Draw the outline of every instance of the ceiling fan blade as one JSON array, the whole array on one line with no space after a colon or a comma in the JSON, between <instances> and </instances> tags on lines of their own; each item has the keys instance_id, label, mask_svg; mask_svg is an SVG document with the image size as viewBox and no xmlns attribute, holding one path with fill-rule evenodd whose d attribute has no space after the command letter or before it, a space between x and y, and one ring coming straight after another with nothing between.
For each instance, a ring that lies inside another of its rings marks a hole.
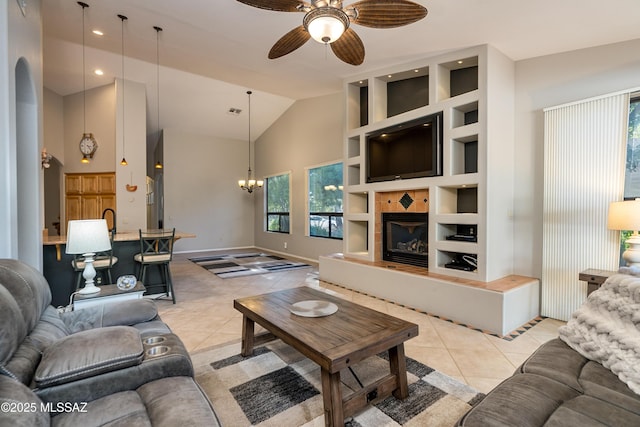
<instances>
[{"instance_id":1,"label":"ceiling fan blade","mask_svg":"<svg viewBox=\"0 0 640 427\"><path fill-rule=\"evenodd\" d=\"M410 24L424 18L428 12L426 8L413 2L406 0L363 0L346 6L344 11L356 10L356 17L352 19L352 23L374 28L389 28L398 27Z\"/></svg>"},{"instance_id":2,"label":"ceiling fan blade","mask_svg":"<svg viewBox=\"0 0 640 427\"><path fill-rule=\"evenodd\" d=\"M250 6L263 9L274 11L294 12L301 11L305 11L301 8L308 7L311 5L303 1L297 0L237 0L237 1Z\"/></svg>"},{"instance_id":3,"label":"ceiling fan blade","mask_svg":"<svg viewBox=\"0 0 640 427\"><path fill-rule=\"evenodd\" d=\"M365 50L363 42L353 29L348 28L339 39L332 43L330 45L335 55L342 61L352 65L359 65L363 63L365 55Z\"/></svg>"},{"instance_id":4,"label":"ceiling fan blade","mask_svg":"<svg viewBox=\"0 0 640 427\"><path fill-rule=\"evenodd\" d=\"M290 53L302 46L310 39L310 35L302 25L295 28L286 34L277 41L271 49L268 55L268 59L275 59L281 57Z\"/></svg>"}]
</instances>

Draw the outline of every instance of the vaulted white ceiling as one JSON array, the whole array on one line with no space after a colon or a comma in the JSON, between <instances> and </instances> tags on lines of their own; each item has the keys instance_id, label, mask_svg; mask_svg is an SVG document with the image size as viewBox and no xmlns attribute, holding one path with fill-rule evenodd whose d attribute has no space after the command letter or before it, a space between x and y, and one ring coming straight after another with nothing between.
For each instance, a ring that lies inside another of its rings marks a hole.
<instances>
[{"instance_id":1,"label":"vaulted white ceiling","mask_svg":"<svg viewBox=\"0 0 640 427\"><path fill-rule=\"evenodd\" d=\"M366 53L364 64L356 67L342 63L324 46L311 40L294 52L276 60L268 60L267 54L273 44L288 31L301 24L304 14L267 11L247 6L234 0L85 0L90 5L85 14L86 74L88 88L110 83L122 73L122 42L120 13L129 17L124 26L125 78L147 84L149 108L148 127L152 133L156 127L156 25L164 29L159 35L161 127L180 127L199 133L247 140L246 116L234 117L226 113L231 106L247 110L247 89L252 89L252 139L256 138L296 100L337 92L342 89L342 80L349 76L445 51L488 43L515 60L640 38L640 0L414 0L427 8L429 12L426 18L408 26L392 29L375 29L353 26L364 42ZM82 91L82 9L75 0L43 0L44 54L44 85L61 96ZM100 77L91 74L95 68L102 68L106 73ZM98 28L106 34L99 38L90 32ZM629 52L630 57L638 58L638 52Z\"/></svg>"}]
</instances>

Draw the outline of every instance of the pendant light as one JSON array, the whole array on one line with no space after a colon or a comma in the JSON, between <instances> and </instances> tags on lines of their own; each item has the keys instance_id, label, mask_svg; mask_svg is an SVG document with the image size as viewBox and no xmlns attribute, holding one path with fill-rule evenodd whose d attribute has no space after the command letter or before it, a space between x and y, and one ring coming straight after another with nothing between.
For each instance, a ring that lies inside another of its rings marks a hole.
<instances>
[{"instance_id":1,"label":"pendant light","mask_svg":"<svg viewBox=\"0 0 640 427\"><path fill-rule=\"evenodd\" d=\"M82 64L83 86L83 135L80 142L80 149L83 155L81 162L86 164L90 162L97 148L97 143L92 133L86 133L86 84L85 61L85 9L89 7L89 5L83 2L77 2L82 8L82 44L83 48L82 53Z\"/></svg>"},{"instance_id":2,"label":"pendant light","mask_svg":"<svg viewBox=\"0 0 640 427\"><path fill-rule=\"evenodd\" d=\"M123 166L127 166L128 164L125 157L125 79L124 64L125 60L124 49L124 21L128 19L126 16L119 14L117 15L121 20L121 32L122 54L122 130L122 147L123 157L120 163Z\"/></svg>"},{"instance_id":3,"label":"pendant light","mask_svg":"<svg viewBox=\"0 0 640 427\"><path fill-rule=\"evenodd\" d=\"M247 180L239 180L238 183L239 187L243 190L247 190L251 194L255 189L260 189L263 185L263 180L254 180L252 176L251 163L251 96L252 92L247 90L248 100L248 147L249 145L248 169Z\"/></svg>"},{"instance_id":4,"label":"pendant light","mask_svg":"<svg viewBox=\"0 0 640 427\"><path fill-rule=\"evenodd\" d=\"M159 49L159 33L164 30L158 26L154 26L156 33L156 45L157 67L157 100L157 117L158 135L158 139L161 133L160 118L160 72ZM162 169L163 165L159 159L155 165L155 169Z\"/></svg>"}]
</instances>

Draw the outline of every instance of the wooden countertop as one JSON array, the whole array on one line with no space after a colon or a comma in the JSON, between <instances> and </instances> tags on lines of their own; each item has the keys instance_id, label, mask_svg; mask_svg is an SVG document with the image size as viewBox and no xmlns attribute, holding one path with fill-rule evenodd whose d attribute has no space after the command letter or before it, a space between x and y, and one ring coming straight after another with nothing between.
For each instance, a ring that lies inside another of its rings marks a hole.
<instances>
[{"instance_id":1,"label":"wooden countertop","mask_svg":"<svg viewBox=\"0 0 640 427\"><path fill-rule=\"evenodd\" d=\"M137 230L128 231L124 231L115 233L114 241L139 241L139 231ZM66 244L67 241L66 236L43 236L43 245L55 245ZM182 238L195 238L196 234L188 233L176 230L175 235L176 240Z\"/></svg>"}]
</instances>

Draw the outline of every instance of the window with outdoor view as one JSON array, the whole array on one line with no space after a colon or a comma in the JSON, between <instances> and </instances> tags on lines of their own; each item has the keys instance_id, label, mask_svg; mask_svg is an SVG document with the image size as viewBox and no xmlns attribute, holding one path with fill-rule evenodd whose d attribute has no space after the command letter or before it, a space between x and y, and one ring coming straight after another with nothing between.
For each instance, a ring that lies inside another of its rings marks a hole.
<instances>
[{"instance_id":1,"label":"window with outdoor view","mask_svg":"<svg viewBox=\"0 0 640 427\"><path fill-rule=\"evenodd\" d=\"M626 169L624 195L624 199L632 199L640 197L640 94L635 94L631 99L629 113L629 128L627 142Z\"/></svg>"},{"instance_id":2,"label":"window with outdoor view","mask_svg":"<svg viewBox=\"0 0 640 427\"><path fill-rule=\"evenodd\" d=\"M290 229L290 174L287 173L266 178L266 209L267 231L285 233L289 233Z\"/></svg>"},{"instance_id":3,"label":"window with outdoor view","mask_svg":"<svg viewBox=\"0 0 640 427\"><path fill-rule=\"evenodd\" d=\"M343 166L341 162L329 165L308 169L308 195L309 217L309 236L320 237L339 239L343 239Z\"/></svg>"}]
</instances>

